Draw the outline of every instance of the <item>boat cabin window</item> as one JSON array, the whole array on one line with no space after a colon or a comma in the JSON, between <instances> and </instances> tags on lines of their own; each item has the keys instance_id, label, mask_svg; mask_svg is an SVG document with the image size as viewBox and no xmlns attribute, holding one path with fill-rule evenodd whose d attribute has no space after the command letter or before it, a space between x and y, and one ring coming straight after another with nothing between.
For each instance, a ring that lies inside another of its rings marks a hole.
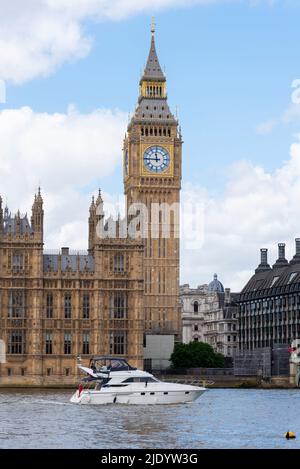
<instances>
[{"instance_id":1,"label":"boat cabin window","mask_svg":"<svg viewBox=\"0 0 300 469\"><path fill-rule=\"evenodd\" d=\"M124 380L123 383L127 383L140 382L144 383L146 382L148 383L153 382L157 382L157 380L151 377L132 377Z\"/></svg>"},{"instance_id":2,"label":"boat cabin window","mask_svg":"<svg viewBox=\"0 0 300 469\"><path fill-rule=\"evenodd\" d=\"M135 370L137 369L128 364L126 360L121 358L120 359L116 359L112 357L93 357L90 361L90 368L91 368L95 371L119 371Z\"/></svg>"}]
</instances>

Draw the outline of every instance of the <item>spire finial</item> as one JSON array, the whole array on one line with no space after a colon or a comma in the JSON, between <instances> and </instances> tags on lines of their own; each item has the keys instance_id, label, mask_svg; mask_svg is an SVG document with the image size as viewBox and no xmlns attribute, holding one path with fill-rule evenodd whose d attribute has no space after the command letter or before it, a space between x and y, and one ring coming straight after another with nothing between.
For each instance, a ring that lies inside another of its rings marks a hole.
<instances>
[{"instance_id":1,"label":"spire finial","mask_svg":"<svg viewBox=\"0 0 300 469\"><path fill-rule=\"evenodd\" d=\"M156 18L152 17L152 21L151 28L152 37L154 37L155 33L155 19Z\"/></svg>"}]
</instances>

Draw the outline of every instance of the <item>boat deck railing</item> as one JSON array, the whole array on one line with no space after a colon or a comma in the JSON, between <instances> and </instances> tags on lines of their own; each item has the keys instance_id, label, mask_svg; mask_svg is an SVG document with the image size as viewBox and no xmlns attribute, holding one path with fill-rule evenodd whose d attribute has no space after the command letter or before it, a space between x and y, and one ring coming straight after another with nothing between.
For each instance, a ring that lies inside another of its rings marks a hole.
<instances>
[{"instance_id":1,"label":"boat deck railing","mask_svg":"<svg viewBox=\"0 0 300 469\"><path fill-rule=\"evenodd\" d=\"M175 383L178 384L186 384L198 386L203 387L208 387L214 385L215 382L211 380L200 379L194 376L189 377L185 376L186 377L176 378L167 378L165 377L161 378L162 381Z\"/></svg>"}]
</instances>

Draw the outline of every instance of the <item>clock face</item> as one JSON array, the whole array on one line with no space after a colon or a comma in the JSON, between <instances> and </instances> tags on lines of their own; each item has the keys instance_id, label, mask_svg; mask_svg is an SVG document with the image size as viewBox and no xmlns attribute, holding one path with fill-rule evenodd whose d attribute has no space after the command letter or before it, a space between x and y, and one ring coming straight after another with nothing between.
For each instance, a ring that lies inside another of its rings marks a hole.
<instances>
[{"instance_id":1,"label":"clock face","mask_svg":"<svg viewBox=\"0 0 300 469\"><path fill-rule=\"evenodd\" d=\"M126 148L125 153L125 174L128 175L129 157L128 159L128 148Z\"/></svg>"},{"instance_id":2,"label":"clock face","mask_svg":"<svg viewBox=\"0 0 300 469\"><path fill-rule=\"evenodd\" d=\"M167 150L160 146L153 146L146 149L144 153L144 166L150 171L154 173L161 173L165 171L169 167L170 161L170 156Z\"/></svg>"}]
</instances>

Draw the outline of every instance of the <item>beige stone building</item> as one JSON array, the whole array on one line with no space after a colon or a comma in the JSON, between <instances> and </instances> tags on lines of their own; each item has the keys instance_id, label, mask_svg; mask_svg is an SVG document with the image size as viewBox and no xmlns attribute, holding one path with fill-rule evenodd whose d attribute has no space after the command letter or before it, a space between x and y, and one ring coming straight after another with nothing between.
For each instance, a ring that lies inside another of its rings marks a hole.
<instances>
[{"instance_id":1,"label":"beige stone building","mask_svg":"<svg viewBox=\"0 0 300 469\"><path fill-rule=\"evenodd\" d=\"M165 354L171 352L172 343L180 338L181 328L179 293L179 220L172 210L169 224L171 236L165 237L162 227L168 224L159 211L158 221L152 220L151 204L172 204L179 201L181 178L181 150L182 142L177 122L168 107L166 91L166 80L158 62L152 29L151 47L146 67L140 82L140 94L135 113L128 127L128 132L124 141L124 185L127 202L128 221L133 220L132 203L144 203L149 213L149 221L156 223L158 237L149 228L146 235L131 236L126 225L124 236L124 220L117 220L115 236L99 236L98 229L106 227L102 213L103 202L100 191L96 201L92 200L89 213L89 233L88 250L84 253L73 253L67 247L51 253L44 252L44 220L43 201L40 189L34 200L31 219L19 213L12 215L0 200L0 338L6 345L6 363L0 363L0 385L31 385L44 386L56 384L69 384L77 382L78 374L76 363L79 355L85 363L92 354L106 354L125 357L134 365L143 368L145 338L149 334L166 336L170 351L163 348ZM151 360L151 350L147 348L147 358Z\"/></svg>"},{"instance_id":2,"label":"beige stone building","mask_svg":"<svg viewBox=\"0 0 300 469\"><path fill-rule=\"evenodd\" d=\"M23 384L48 385L60 383L72 383L77 380L76 356L87 360L93 354L107 354L126 357L134 364L139 367L143 365L143 343L144 323L143 300L143 245L142 241L125 238L117 238L98 239L93 235L99 217L96 213L96 207L103 204L100 192L96 203L92 200L89 219L89 250L85 253L71 253L68 248L62 248L58 254L43 253L43 200L39 191L33 204L31 221L18 213L13 217L6 208L4 214L0 208L0 338L6 342L7 363L1 365L1 384Z\"/></svg>"},{"instance_id":3,"label":"beige stone building","mask_svg":"<svg viewBox=\"0 0 300 469\"><path fill-rule=\"evenodd\" d=\"M179 269L180 265L179 224L179 210L181 179L182 140L178 124L167 103L166 78L160 66L155 47L154 30L153 28L150 50L146 66L140 81L140 92L135 112L128 127L128 131L124 143L124 184L128 209L134 203L143 203L147 208L147 215L149 224L145 241L144 271L145 289L144 303L145 315L145 329L147 333L153 334L157 333L174 335L176 340L181 338L181 322L179 296ZM162 209L158 214L155 210L158 206ZM167 208L164 215L163 207Z\"/></svg>"},{"instance_id":4,"label":"beige stone building","mask_svg":"<svg viewBox=\"0 0 300 469\"><path fill-rule=\"evenodd\" d=\"M216 352L222 353L226 357L232 357L238 345L238 333L237 328L238 322L237 315L238 309L236 301L237 297L237 293L231 293L229 288L225 289L215 274L213 281L208 284L202 285L195 288L190 288L188 284L181 286L180 292L182 311L183 343L188 343L192 341L199 341L210 344Z\"/></svg>"}]
</instances>

